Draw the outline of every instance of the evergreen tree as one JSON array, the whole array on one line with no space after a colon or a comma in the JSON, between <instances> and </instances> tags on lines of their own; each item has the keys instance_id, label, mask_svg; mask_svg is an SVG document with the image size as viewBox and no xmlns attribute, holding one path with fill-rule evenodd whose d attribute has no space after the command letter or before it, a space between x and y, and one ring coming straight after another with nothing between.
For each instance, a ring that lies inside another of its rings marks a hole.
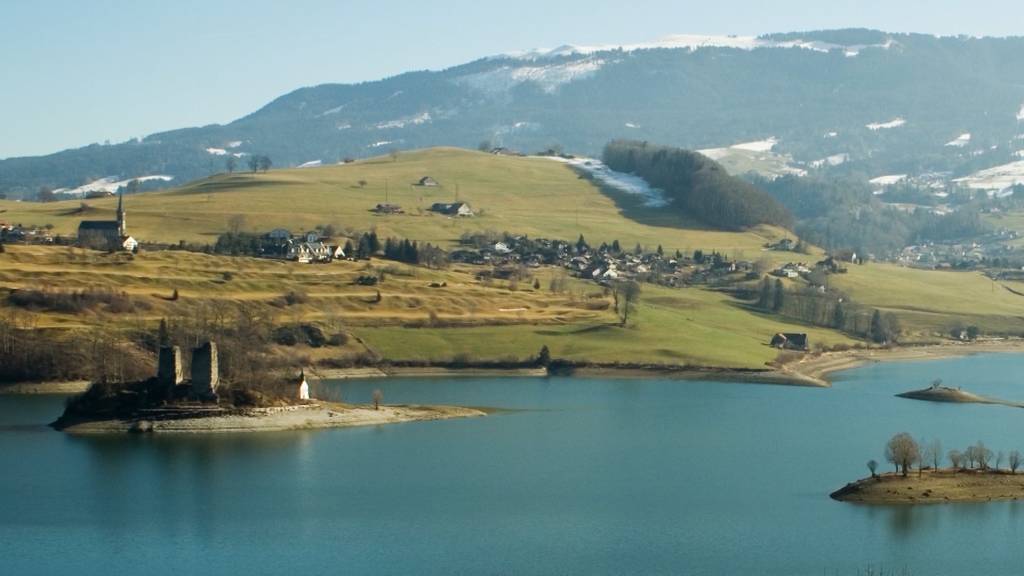
<instances>
[{"instance_id":1,"label":"evergreen tree","mask_svg":"<svg viewBox=\"0 0 1024 576\"><path fill-rule=\"evenodd\" d=\"M876 309L873 313L871 320L870 332L870 336L873 342L883 344L888 342L888 331L881 313Z\"/></svg>"},{"instance_id":2,"label":"evergreen tree","mask_svg":"<svg viewBox=\"0 0 1024 576\"><path fill-rule=\"evenodd\" d=\"M757 304L759 308L767 310L773 305L773 294L771 280L766 275L762 280L760 288L758 302Z\"/></svg>"},{"instance_id":3,"label":"evergreen tree","mask_svg":"<svg viewBox=\"0 0 1024 576\"><path fill-rule=\"evenodd\" d=\"M536 361L537 365L542 366L546 366L550 365L551 361L551 357L549 349L547 345L543 345L539 353Z\"/></svg>"},{"instance_id":4,"label":"evergreen tree","mask_svg":"<svg viewBox=\"0 0 1024 576\"><path fill-rule=\"evenodd\" d=\"M643 253L643 249L640 243L637 243L634 249L634 254L638 256L642 254Z\"/></svg>"},{"instance_id":5,"label":"evergreen tree","mask_svg":"<svg viewBox=\"0 0 1024 576\"><path fill-rule=\"evenodd\" d=\"M845 327L846 319L846 313L842 301L837 302L833 311L833 315L832 324L834 328L841 330Z\"/></svg>"},{"instance_id":6,"label":"evergreen tree","mask_svg":"<svg viewBox=\"0 0 1024 576\"><path fill-rule=\"evenodd\" d=\"M381 245L378 237L376 231L371 231L369 234L369 247L371 254L377 254L381 249Z\"/></svg>"},{"instance_id":7,"label":"evergreen tree","mask_svg":"<svg viewBox=\"0 0 1024 576\"><path fill-rule=\"evenodd\" d=\"M621 252L621 246L618 240L616 238L612 243L611 247L611 251L616 254L622 253Z\"/></svg>"},{"instance_id":8,"label":"evergreen tree","mask_svg":"<svg viewBox=\"0 0 1024 576\"><path fill-rule=\"evenodd\" d=\"M773 297L773 302L772 309L776 312L780 312L783 310L785 302L785 288L781 279L777 279L775 282L775 287Z\"/></svg>"},{"instance_id":9,"label":"evergreen tree","mask_svg":"<svg viewBox=\"0 0 1024 576\"><path fill-rule=\"evenodd\" d=\"M170 339L167 322L165 318L161 318L158 331L158 344L161 346L168 346L170 343Z\"/></svg>"},{"instance_id":10,"label":"evergreen tree","mask_svg":"<svg viewBox=\"0 0 1024 576\"><path fill-rule=\"evenodd\" d=\"M580 234L576 244L577 253L581 253L588 249L589 247L583 235L584 234Z\"/></svg>"}]
</instances>

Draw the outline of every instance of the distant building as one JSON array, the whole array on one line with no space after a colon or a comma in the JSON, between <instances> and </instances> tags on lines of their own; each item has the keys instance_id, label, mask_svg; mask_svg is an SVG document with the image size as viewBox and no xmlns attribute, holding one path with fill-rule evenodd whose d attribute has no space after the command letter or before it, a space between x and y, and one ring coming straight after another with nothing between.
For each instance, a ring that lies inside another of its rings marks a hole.
<instances>
[{"instance_id":1,"label":"distant building","mask_svg":"<svg viewBox=\"0 0 1024 576\"><path fill-rule=\"evenodd\" d=\"M450 216L455 216L468 217L473 216L473 212L470 206L464 202L456 202L452 203L436 203L431 206L430 210L434 212Z\"/></svg>"},{"instance_id":2,"label":"distant building","mask_svg":"<svg viewBox=\"0 0 1024 576\"><path fill-rule=\"evenodd\" d=\"M809 350L808 337L806 333L777 333L772 338L770 344L771 346L779 349L805 351Z\"/></svg>"},{"instance_id":3,"label":"distant building","mask_svg":"<svg viewBox=\"0 0 1024 576\"><path fill-rule=\"evenodd\" d=\"M404 213L403 209L399 205L393 204L377 204L375 208L372 211L378 214L400 214Z\"/></svg>"},{"instance_id":4,"label":"distant building","mask_svg":"<svg viewBox=\"0 0 1024 576\"><path fill-rule=\"evenodd\" d=\"M433 178L429 176L423 176L417 183L418 186L431 187L436 187L440 184Z\"/></svg>"},{"instance_id":5,"label":"distant building","mask_svg":"<svg viewBox=\"0 0 1024 576\"><path fill-rule=\"evenodd\" d=\"M123 204L123 191L119 196L116 220L110 221L87 220L80 222L77 237L79 245L86 247L103 250L120 250L135 251L139 242L127 234L126 225L126 212Z\"/></svg>"},{"instance_id":6,"label":"distant building","mask_svg":"<svg viewBox=\"0 0 1024 576\"><path fill-rule=\"evenodd\" d=\"M309 387L303 371L300 372L298 389L298 400L310 400Z\"/></svg>"}]
</instances>

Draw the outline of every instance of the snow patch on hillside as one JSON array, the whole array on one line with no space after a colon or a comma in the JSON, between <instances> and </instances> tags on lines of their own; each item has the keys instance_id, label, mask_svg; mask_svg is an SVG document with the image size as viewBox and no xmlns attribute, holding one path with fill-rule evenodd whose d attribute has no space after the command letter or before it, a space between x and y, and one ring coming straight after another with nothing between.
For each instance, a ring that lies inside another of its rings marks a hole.
<instances>
[{"instance_id":1,"label":"snow patch on hillside","mask_svg":"<svg viewBox=\"0 0 1024 576\"><path fill-rule=\"evenodd\" d=\"M719 160L727 156L733 151L743 151L765 153L771 152L774 147L778 144L778 138L771 137L763 140L740 143L721 148L712 148L696 150L701 154L713 160Z\"/></svg>"},{"instance_id":2,"label":"snow patch on hillside","mask_svg":"<svg viewBox=\"0 0 1024 576\"><path fill-rule=\"evenodd\" d=\"M1019 121L1024 121L1024 104L1022 104L1020 109L1018 113L1017 114L1016 119Z\"/></svg>"},{"instance_id":3,"label":"snow patch on hillside","mask_svg":"<svg viewBox=\"0 0 1024 576\"><path fill-rule=\"evenodd\" d=\"M227 150L223 148L208 147L204 150L209 154L217 156L223 156L227 154Z\"/></svg>"},{"instance_id":4,"label":"snow patch on hillside","mask_svg":"<svg viewBox=\"0 0 1024 576\"><path fill-rule=\"evenodd\" d=\"M319 114L318 117L333 115L338 113L346 107L346 103L341 105L337 106L324 111Z\"/></svg>"},{"instance_id":5,"label":"snow patch on hillside","mask_svg":"<svg viewBox=\"0 0 1024 576\"><path fill-rule=\"evenodd\" d=\"M840 154L835 154L819 160L813 161L809 164L814 168L820 168L824 166L839 166L850 160L849 154L842 153Z\"/></svg>"},{"instance_id":6,"label":"snow patch on hillside","mask_svg":"<svg viewBox=\"0 0 1024 576\"><path fill-rule=\"evenodd\" d=\"M972 136L970 133L964 133L959 136L955 139L951 141L946 143L945 146L950 147L965 147L970 143Z\"/></svg>"},{"instance_id":7,"label":"snow patch on hillside","mask_svg":"<svg viewBox=\"0 0 1024 576\"><path fill-rule=\"evenodd\" d=\"M744 50L767 49L801 49L825 53L841 50L846 57L854 57L869 48L888 49L895 44L891 39L882 44L862 45L842 45L819 41L794 40L778 41L751 36L678 34L667 36L652 42L629 44L612 44L584 46L567 44L553 49L539 49L503 54L496 57L532 60L592 54L620 50L626 52L653 49L686 49L693 51L709 48L728 48Z\"/></svg>"},{"instance_id":8,"label":"snow patch on hillside","mask_svg":"<svg viewBox=\"0 0 1024 576\"><path fill-rule=\"evenodd\" d=\"M906 174L897 174L895 175L886 175L877 177L870 180L869 182L877 186L888 186L893 185L907 179L908 175Z\"/></svg>"},{"instance_id":9,"label":"snow patch on hillside","mask_svg":"<svg viewBox=\"0 0 1024 576\"><path fill-rule=\"evenodd\" d=\"M656 208L667 206L670 202L664 195L662 190L651 187L642 177L613 170L597 159L585 158L574 158L568 159L555 156L545 156L545 158L567 164L572 167L589 175L601 184L627 194L641 197L644 206Z\"/></svg>"},{"instance_id":10,"label":"snow patch on hillside","mask_svg":"<svg viewBox=\"0 0 1024 576\"><path fill-rule=\"evenodd\" d=\"M561 86L593 75L605 65L605 61L600 59L585 59L587 60L542 66L503 66L490 70L457 78L455 82L485 93L493 94L505 92L518 85L526 83L532 83L538 86L546 93L556 93Z\"/></svg>"},{"instance_id":11,"label":"snow patch on hillside","mask_svg":"<svg viewBox=\"0 0 1024 576\"><path fill-rule=\"evenodd\" d=\"M318 159L301 164L296 168L309 168L318 167L322 165L322 161Z\"/></svg>"},{"instance_id":12,"label":"snow patch on hillside","mask_svg":"<svg viewBox=\"0 0 1024 576\"><path fill-rule=\"evenodd\" d=\"M226 146L226 148L232 149L240 147L243 143L242 141L230 141Z\"/></svg>"},{"instance_id":13,"label":"snow patch on hillside","mask_svg":"<svg viewBox=\"0 0 1024 576\"><path fill-rule=\"evenodd\" d=\"M905 119L901 117L898 117L888 122L870 123L864 126L868 129L874 131L884 130L897 128L905 125L906 123Z\"/></svg>"},{"instance_id":14,"label":"snow patch on hillside","mask_svg":"<svg viewBox=\"0 0 1024 576\"><path fill-rule=\"evenodd\" d=\"M369 144L366 148L378 148L397 143L395 142L397 141L386 140L380 141Z\"/></svg>"},{"instance_id":15,"label":"snow patch on hillside","mask_svg":"<svg viewBox=\"0 0 1024 576\"><path fill-rule=\"evenodd\" d=\"M149 175L147 176L118 180L114 177L107 177L99 179L79 187L71 189L64 188L53 191L56 193L60 193L72 196L85 196L91 193L95 193L100 192L110 194L116 193L119 188L126 186L133 180L138 180L140 183L148 181L158 180L167 182L173 180L174 176L164 175Z\"/></svg>"},{"instance_id":16,"label":"snow patch on hillside","mask_svg":"<svg viewBox=\"0 0 1024 576\"><path fill-rule=\"evenodd\" d=\"M424 112L419 114L379 123L374 128L381 129L394 129L403 128L409 125L420 125L428 123L432 121L431 113L427 112Z\"/></svg>"},{"instance_id":17,"label":"snow patch on hillside","mask_svg":"<svg viewBox=\"0 0 1024 576\"><path fill-rule=\"evenodd\" d=\"M963 178L956 179L955 182L961 183L973 189L986 190L1003 190L1018 184L1024 184L1024 160L1009 163L982 170Z\"/></svg>"},{"instance_id":18,"label":"snow patch on hillside","mask_svg":"<svg viewBox=\"0 0 1024 576\"><path fill-rule=\"evenodd\" d=\"M637 124L630 122L625 123L625 128L636 129L640 128L641 127Z\"/></svg>"}]
</instances>

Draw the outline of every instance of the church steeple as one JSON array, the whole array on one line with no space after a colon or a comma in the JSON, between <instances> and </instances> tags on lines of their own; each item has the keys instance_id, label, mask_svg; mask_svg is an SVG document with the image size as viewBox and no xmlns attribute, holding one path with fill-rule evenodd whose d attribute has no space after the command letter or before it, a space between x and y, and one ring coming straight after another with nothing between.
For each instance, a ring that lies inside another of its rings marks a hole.
<instances>
[{"instance_id":1,"label":"church steeple","mask_svg":"<svg viewBox=\"0 0 1024 576\"><path fill-rule=\"evenodd\" d=\"M118 232L120 237L126 236L126 231L125 212L123 202L123 190L119 194L117 213Z\"/></svg>"}]
</instances>

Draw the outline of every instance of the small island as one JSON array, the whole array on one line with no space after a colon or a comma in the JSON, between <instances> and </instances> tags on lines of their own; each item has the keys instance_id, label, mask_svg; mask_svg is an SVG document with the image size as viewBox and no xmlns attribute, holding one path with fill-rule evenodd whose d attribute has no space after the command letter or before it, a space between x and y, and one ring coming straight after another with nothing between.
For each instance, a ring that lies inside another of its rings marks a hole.
<instances>
[{"instance_id":1,"label":"small island","mask_svg":"<svg viewBox=\"0 0 1024 576\"><path fill-rule=\"evenodd\" d=\"M291 382L280 380L276 385L259 389L221 382L219 376L217 347L214 342L208 342L192 351L191 379L186 380L183 375L180 349L176 346L160 347L157 376L139 382L117 383L95 382L85 392L69 400L64 412L52 425L55 429L76 434L138 432L213 432L276 431L374 425L425 420L434 420L485 416L485 410L452 406L382 405L383 397L379 390L374 392L372 405L356 405L311 399L304 372Z\"/></svg>"},{"instance_id":2,"label":"small island","mask_svg":"<svg viewBox=\"0 0 1024 576\"><path fill-rule=\"evenodd\" d=\"M877 474L878 463L871 459L867 464L871 476L850 483L830 494L831 498L838 501L882 505L966 502L981 502L1024 499L1024 474L1016 473L1024 461L1021 452L1014 450L1007 453L991 451L980 441L964 450L951 450L944 456L939 440L917 442L907 433L901 433L892 437L886 445L886 460L895 465L896 472ZM950 461L950 467L942 467L946 457Z\"/></svg>"},{"instance_id":3,"label":"small island","mask_svg":"<svg viewBox=\"0 0 1024 576\"><path fill-rule=\"evenodd\" d=\"M1015 407L1024 407L1024 404L982 396L956 388L943 386L941 380L934 380L929 388L901 393L896 395L898 397L926 401L952 403L968 403L1001 405Z\"/></svg>"}]
</instances>

